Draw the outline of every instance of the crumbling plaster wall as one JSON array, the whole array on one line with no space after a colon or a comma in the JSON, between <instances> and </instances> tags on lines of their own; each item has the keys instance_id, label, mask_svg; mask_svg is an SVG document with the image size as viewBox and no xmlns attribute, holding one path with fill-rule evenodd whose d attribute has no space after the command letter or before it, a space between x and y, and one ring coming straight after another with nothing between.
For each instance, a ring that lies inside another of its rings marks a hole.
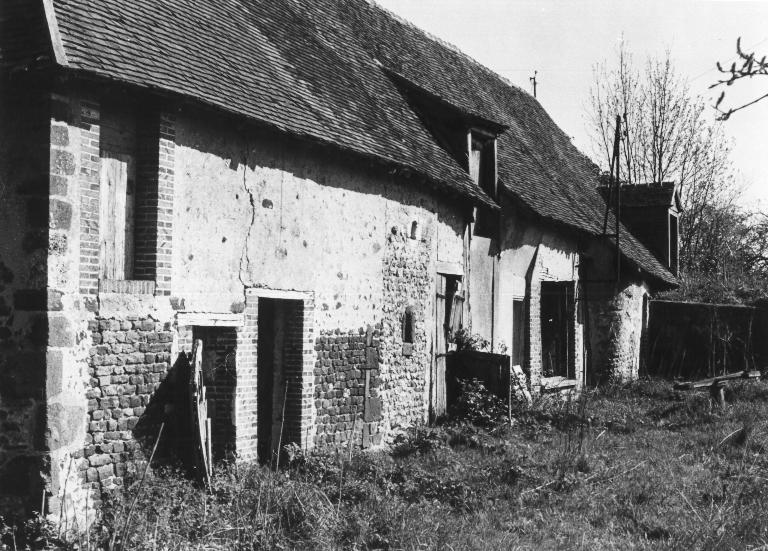
<instances>
[{"instance_id":1,"label":"crumbling plaster wall","mask_svg":"<svg viewBox=\"0 0 768 551\"><path fill-rule=\"evenodd\" d=\"M319 349L313 383L321 388L312 407L316 423L324 426L324 437L316 440L319 444L345 441L326 431L350 431L362 409L350 390L360 388L364 375L346 350L369 325L378 331L380 370L373 379L372 394L382 398L381 432L386 436L392 429L425 419L433 318L436 261L462 266L464 220L461 208L414 180L387 174L345 156L307 147L293 140L265 136L250 130L235 131L217 121L190 113L180 115L177 124L173 283L173 299L186 310L225 311L238 308L245 287L305 292L314 296L314 335L325 340ZM416 342L412 356L402 354L402 317L407 306L413 306L417 320ZM349 373L339 380L334 371L343 368Z\"/></svg>"},{"instance_id":2,"label":"crumbling plaster wall","mask_svg":"<svg viewBox=\"0 0 768 551\"><path fill-rule=\"evenodd\" d=\"M541 347L540 298L542 281L574 281L578 294L579 266L578 242L544 223L520 217L512 202L503 200L503 222L500 246L495 240L473 237L471 254L469 295L470 299L471 330L491 342L494 351L512 354L513 324L513 300L525 299L527 316L526 339L526 365L532 390L538 391L542 385L541 362ZM583 346L583 316L577 300L573 322L574 341L572 345L576 380L581 385L584 367Z\"/></svg>"},{"instance_id":3,"label":"crumbling plaster wall","mask_svg":"<svg viewBox=\"0 0 768 551\"><path fill-rule=\"evenodd\" d=\"M474 334L479 335L491 343L496 351L499 340L494 323L494 312L496 292L499 284L497 271L498 261L498 245L496 239L473 235L470 240L469 263L468 308L469 314L468 319L470 331Z\"/></svg>"},{"instance_id":4,"label":"crumbling plaster wall","mask_svg":"<svg viewBox=\"0 0 768 551\"><path fill-rule=\"evenodd\" d=\"M588 308L589 362L590 371L588 379L591 384L609 381L627 381L637 379L643 354L642 338L645 330L643 323L647 324L647 317L642 314L647 305L644 299L650 295L650 288L635 266L622 258L618 280L615 248L595 241L589 244L585 254L587 259L582 270L584 283L583 298Z\"/></svg>"},{"instance_id":5,"label":"crumbling plaster wall","mask_svg":"<svg viewBox=\"0 0 768 551\"><path fill-rule=\"evenodd\" d=\"M648 320L643 315L643 309L648 307L644 297L649 295L649 288L645 282L624 279L616 283L606 283L590 286L589 316L591 363L592 371L591 380L598 382L610 381L623 382L637 380L644 351L642 339L646 329Z\"/></svg>"}]
</instances>

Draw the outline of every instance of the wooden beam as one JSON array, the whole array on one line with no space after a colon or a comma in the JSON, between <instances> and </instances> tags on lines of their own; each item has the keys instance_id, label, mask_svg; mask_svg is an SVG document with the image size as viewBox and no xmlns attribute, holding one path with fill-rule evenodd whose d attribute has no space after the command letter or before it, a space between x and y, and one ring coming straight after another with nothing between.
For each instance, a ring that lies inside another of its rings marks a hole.
<instances>
[{"instance_id":1,"label":"wooden beam","mask_svg":"<svg viewBox=\"0 0 768 551\"><path fill-rule=\"evenodd\" d=\"M761 377L761 373L758 371L746 371L746 370L711 378L693 382L689 381L676 383L674 385L674 390L694 390L711 387L723 381L741 379L756 379Z\"/></svg>"}]
</instances>

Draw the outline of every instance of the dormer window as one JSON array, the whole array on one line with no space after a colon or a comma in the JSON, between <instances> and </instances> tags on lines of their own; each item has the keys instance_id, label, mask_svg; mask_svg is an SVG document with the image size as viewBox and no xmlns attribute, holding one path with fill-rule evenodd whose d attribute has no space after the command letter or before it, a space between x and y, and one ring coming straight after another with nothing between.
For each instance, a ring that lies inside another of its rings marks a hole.
<instances>
[{"instance_id":1,"label":"dormer window","mask_svg":"<svg viewBox=\"0 0 768 551\"><path fill-rule=\"evenodd\" d=\"M681 212L680 198L674 182L622 184L620 188L621 198L620 219L627 229L675 275L679 273L679 229L678 218ZM611 191L608 186L602 185L599 190L606 202L611 195Z\"/></svg>"},{"instance_id":2,"label":"dormer window","mask_svg":"<svg viewBox=\"0 0 768 551\"><path fill-rule=\"evenodd\" d=\"M469 173L474 182L492 199L496 200L498 195L497 180L497 149L495 136L473 128L469 133L468 137L469 155ZM478 207L476 214L475 235L492 238L497 236L499 225L498 214L487 207Z\"/></svg>"}]
</instances>

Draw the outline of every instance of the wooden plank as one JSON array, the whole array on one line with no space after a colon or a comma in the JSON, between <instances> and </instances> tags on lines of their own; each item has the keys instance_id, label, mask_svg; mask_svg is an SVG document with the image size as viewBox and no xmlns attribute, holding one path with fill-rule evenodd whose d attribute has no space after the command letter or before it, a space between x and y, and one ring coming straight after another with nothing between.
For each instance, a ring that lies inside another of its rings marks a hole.
<instances>
[{"instance_id":1,"label":"wooden plank","mask_svg":"<svg viewBox=\"0 0 768 551\"><path fill-rule=\"evenodd\" d=\"M135 179L132 175L135 171L133 158L129 155L113 153L106 151L102 153L100 168L100 214L99 221L101 278L123 280L132 278L134 251L133 224L135 201L132 187Z\"/></svg>"},{"instance_id":2,"label":"wooden plank","mask_svg":"<svg viewBox=\"0 0 768 551\"><path fill-rule=\"evenodd\" d=\"M207 410L206 390L203 379L202 364L203 344L202 340L198 339L193 343L192 362L190 371L189 390L191 409L192 425L196 434L195 450L196 462L202 473L206 484L210 485L210 481L212 469L211 460L211 442L210 421Z\"/></svg>"},{"instance_id":3,"label":"wooden plank","mask_svg":"<svg viewBox=\"0 0 768 551\"><path fill-rule=\"evenodd\" d=\"M755 379L761 377L761 372L752 370L754 371L741 371L716 377L693 382L692 381L688 381L676 383L673 385L674 390L695 390L704 388L708 388L715 384L723 381L741 379Z\"/></svg>"},{"instance_id":4,"label":"wooden plank","mask_svg":"<svg viewBox=\"0 0 768 551\"><path fill-rule=\"evenodd\" d=\"M379 364L378 349L374 347L368 347L365 349L366 355L366 362L363 369L370 370L374 370L379 369Z\"/></svg>"},{"instance_id":5,"label":"wooden plank","mask_svg":"<svg viewBox=\"0 0 768 551\"><path fill-rule=\"evenodd\" d=\"M127 172L125 164L118 158L106 166L113 168L112 179L110 186L109 204L110 228L113 234L107 237L113 240L111 252L112 256L112 279L125 279L125 204L127 184Z\"/></svg>"}]
</instances>

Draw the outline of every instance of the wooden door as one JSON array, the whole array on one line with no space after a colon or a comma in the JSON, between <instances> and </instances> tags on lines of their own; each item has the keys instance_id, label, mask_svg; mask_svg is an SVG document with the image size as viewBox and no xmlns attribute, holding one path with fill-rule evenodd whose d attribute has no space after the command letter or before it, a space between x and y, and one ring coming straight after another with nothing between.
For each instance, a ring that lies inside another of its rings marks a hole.
<instances>
[{"instance_id":1,"label":"wooden door","mask_svg":"<svg viewBox=\"0 0 768 551\"><path fill-rule=\"evenodd\" d=\"M208 415L206 388L204 384L202 364L203 352L203 340L197 339L193 345L189 385L189 394L191 409L193 431L195 431L195 440L194 445L197 465L203 475L206 484L210 485L212 469L211 420Z\"/></svg>"},{"instance_id":2,"label":"wooden door","mask_svg":"<svg viewBox=\"0 0 768 551\"><path fill-rule=\"evenodd\" d=\"M446 413L446 383L445 379L446 369L447 338L446 317L446 276L437 273L437 289L435 303L435 323L434 356L432 379L432 399L431 416L432 420Z\"/></svg>"}]
</instances>

